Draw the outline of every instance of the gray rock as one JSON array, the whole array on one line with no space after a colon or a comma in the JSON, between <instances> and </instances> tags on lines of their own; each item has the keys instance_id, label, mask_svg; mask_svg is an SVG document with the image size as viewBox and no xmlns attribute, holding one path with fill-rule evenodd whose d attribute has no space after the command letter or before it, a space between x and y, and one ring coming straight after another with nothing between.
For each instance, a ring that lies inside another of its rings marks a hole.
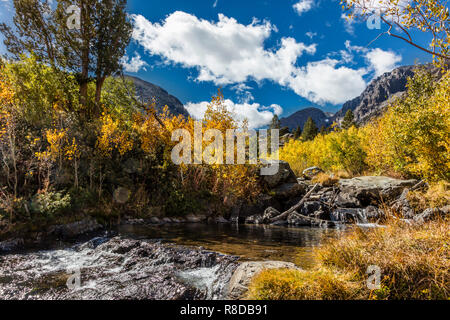
<instances>
[{"instance_id":1,"label":"gray rock","mask_svg":"<svg viewBox=\"0 0 450 320\"><path fill-rule=\"evenodd\" d=\"M303 195L307 193L307 188L305 185L297 183L285 183L274 190L275 194L275 198L276 197L280 199L284 199L298 197Z\"/></svg>"},{"instance_id":2,"label":"gray rock","mask_svg":"<svg viewBox=\"0 0 450 320\"><path fill-rule=\"evenodd\" d=\"M305 216L301 215L296 212L292 212L288 217L287 221L289 225L296 226L311 226L311 220L306 218Z\"/></svg>"},{"instance_id":3,"label":"gray rock","mask_svg":"<svg viewBox=\"0 0 450 320\"><path fill-rule=\"evenodd\" d=\"M387 201L392 200L401 195L404 190L417 184L418 180L401 180L388 177L378 176L368 176L364 177L360 177L351 179L340 179L339 184L343 194L348 193L359 200L362 206L366 206L381 200Z\"/></svg>"},{"instance_id":4,"label":"gray rock","mask_svg":"<svg viewBox=\"0 0 450 320\"><path fill-rule=\"evenodd\" d=\"M385 212L382 210L374 206L370 206L364 209L364 215L368 221L375 222L379 221L381 219L385 218Z\"/></svg>"},{"instance_id":5,"label":"gray rock","mask_svg":"<svg viewBox=\"0 0 450 320\"><path fill-rule=\"evenodd\" d=\"M271 207L270 207L265 210L263 215L262 218L262 223L266 224L270 223L270 220L275 217L276 217L281 214L280 213L279 211Z\"/></svg>"},{"instance_id":6,"label":"gray rock","mask_svg":"<svg viewBox=\"0 0 450 320\"><path fill-rule=\"evenodd\" d=\"M13 239L0 242L0 254L5 253L6 253L18 250L22 248L24 244L24 240L20 238L16 239Z\"/></svg>"},{"instance_id":7,"label":"gray rock","mask_svg":"<svg viewBox=\"0 0 450 320\"><path fill-rule=\"evenodd\" d=\"M199 223L204 221L207 219L203 216L197 215L191 215L193 214L186 216L186 221L190 223Z\"/></svg>"},{"instance_id":8,"label":"gray rock","mask_svg":"<svg viewBox=\"0 0 450 320\"><path fill-rule=\"evenodd\" d=\"M322 210L322 203L318 201L306 201L301 208L299 213L306 216L314 215L315 213L316 212Z\"/></svg>"},{"instance_id":9,"label":"gray rock","mask_svg":"<svg viewBox=\"0 0 450 320\"><path fill-rule=\"evenodd\" d=\"M154 224L160 224L161 222L159 218L155 217L151 217L150 220L151 223Z\"/></svg>"},{"instance_id":10,"label":"gray rock","mask_svg":"<svg viewBox=\"0 0 450 320\"><path fill-rule=\"evenodd\" d=\"M409 219L413 219L415 215L415 211L414 210L410 204L407 197L409 193L409 189L405 189L402 193L400 197L392 204L392 208L395 212L399 214L404 218Z\"/></svg>"},{"instance_id":11,"label":"gray rock","mask_svg":"<svg viewBox=\"0 0 450 320\"><path fill-rule=\"evenodd\" d=\"M321 168L317 167L312 167L304 170L302 174L303 174L303 176L309 179L312 179L320 173L324 172Z\"/></svg>"},{"instance_id":12,"label":"gray rock","mask_svg":"<svg viewBox=\"0 0 450 320\"><path fill-rule=\"evenodd\" d=\"M435 208L429 208L422 212L422 213L415 216L413 220L415 221L413 222L419 223L419 224L435 220L439 218L444 218L447 214L439 209Z\"/></svg>"},{"instance_id":13,"label":"gray rock","mask_svg":"<svg viewBox=\"0 0 450 320\"><path fill-rule=\"evenodd\" d=\"M339 207L346 208L357 208L361 207L361 203L360 202L355 195L355 193L353 192L345 193L347 192L341 192L337 197L335 201L335 205Z\"/></svg>"},{"instance_id":14,"label":"gray rock","mask_svg":"<svg viewBox=\"0 0 450 320\"><path fill-rule=\"evenodd\" d=\"M297 178L288 163L284 161L276 161L278 164L279 169L277 173L274 175L264 176L262 177L263 179L271 189L279 186L285 183L297 183ZM271 161L270 160L269 165L274 165L272 164L276 162L275 161Z\"/></svg>"},{"instance_id":15,"label":"gray rock","mask_svg":"<svg viewBox=\"0 0 450 320\"><path fill-rule=\"evenodd\" d=\"M275 261L265 261L263 262L245 262L239 265L237 269L234 272L226 288L225 292L225 296L227 300L239 300L245 297L246 292L247 293L249 285L254 276L264 270L277 269L289 269L302 270L292 263Z\"/></svg>"},{"instance_id":16,"label":"gray rock","mask_svg":"<svg viewBox=\"0 0 450 320\"><path fill-rule=\"evenodd\" d=\"M99 224L96 220L89 218L84 219L84 220L64 225L59 225L50 227L47 233L51 236L55 236L64 239L68 239L75 238L84 234L96 231L104 227Z\"/></svg>"},{"instance_id":17,"label":"gray rock","mask_svg":"<svg viewBox=\"0 0 450 320\"><path fill-rule=\"evenodd\" d=\"M231 220L236 223L237 222L245 222L246 218L253 215L259 215L263 213L268 207L272 207L278 210L282 210L283 208L277 198L266 194L263 194L258 196L254 203L245 204L241 203L236 205L232 210L231 216Z\"/></svg>"},{"instance_id":18,"label":"gray rock","mask_svg":"<svg viewBox=\"0 0 450 320\"><path fill-rule=\"evenodd\" d=\"M264 219L262 215L253 215L251 216L250 216L245 219L245 223L248 224L257 224L255 225L262 224L264 220Z\"/></svg>"},{"instance_id":19,"label":"gray rock","mask_svg":"<svg viewBox=\"0 0 450 320\"><path fill-rule=\"evenodd\" d=\"M344 224L351 223L367 223L367 218L366 220L364 209L352 208L340 208L333 210L330 214L331 220L335 222L346 223Z\"/></svg>"}]
</instances>

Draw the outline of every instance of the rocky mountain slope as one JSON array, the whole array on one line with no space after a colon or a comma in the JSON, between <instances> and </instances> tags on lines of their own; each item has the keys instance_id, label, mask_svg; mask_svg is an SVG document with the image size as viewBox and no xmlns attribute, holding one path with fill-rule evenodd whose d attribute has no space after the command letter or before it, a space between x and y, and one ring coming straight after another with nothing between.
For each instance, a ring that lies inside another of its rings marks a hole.
<instances>
[{"instance_id":1,"label":"rocky mountain slope","mask_svg":"<svg viewBox=\"0 0 450 320\"><path fill-rule=\"evenodd\" d=\"M174 96L169 94L166 90L158 86L138 78L137 77L127 76L128 79L132 80L136 88L137 96L138 94L139 99L146 102L151 101L154 97L158 110L162 110L162 108L166 105L168 106L171 113L175 115L183 115L187 117L189 116L188 112L184 107L182 103Z\"/></svg>"},{"instance_id":2,"label":"rocky mountain slope","mask_svg":"<svg viewBox=\"0 0 450 320\"><path fill-rule=\"evenodd\" d=\"M310 116L315 122L320 129L323 126L327 127L330 123L329 122L330 115L321 110L317 108L308 108L301 110L286 118L281 118L281 123L282 127L289 127L290 130L295 130L299 125L302 129Z\"/></svg>"},{"instance_id":3,"label":"rocky mountain slope","mask_svg":"<svg viewBox=\"0 0 450 320\"><path fill-rule=\"evenodd\" d=\"M303 126L310 115L319 127L324 124L330 125L334 122L340 123L348 110L352 110L355 116L355 121L359 124L364 124L373 119L381 115L390 102L403 94L406 90L406 86L408 78L413 76L416 66L403 66L384 74L372 81L360 96L353 99L345 103L341 109L335 114L331 116L316 108L308 108L300 111L286 118L281 119L282 124L293 129L299 125ZM424 66L434 73L439 72L431 63Z\"/></svg>"}]
</instances>

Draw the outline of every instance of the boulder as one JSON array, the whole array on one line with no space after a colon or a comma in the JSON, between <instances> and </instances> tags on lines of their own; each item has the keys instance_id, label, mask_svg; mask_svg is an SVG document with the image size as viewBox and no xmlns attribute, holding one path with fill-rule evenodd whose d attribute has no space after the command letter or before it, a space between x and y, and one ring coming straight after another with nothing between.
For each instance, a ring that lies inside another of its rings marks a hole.
<instances>
[{"instance_id":1,"label":"boulder","mask_svg":"<svg viewBox=\"0 0 450 320\"><path fill-rule=\"evenodd\" d=\"M392 200L400 196L404 190L417 184L418 180L402 180L379 176L367 176L365 177L361 177L350 179L341 179L339 182L342 194L351 194L347 197L354 197L359 200L362 206L367 206L381 200L387 201Z\"/></svg>"},{"instance_id":2,"label":"boulder","mask_svg":"<svg viewBox=\"0 0 450 320\"><path fill-rule=\"evenodd\" d=\"M357 208L361 207L361 203L355 195L356 194L351 192L349 193L341 192L336 198L336 199L334 203L337 207L346 208Z\"/></svg>"},{"instance_id":3,"label":"boulder","mask_svg":"<svg viewBox=\"0 0 450 320\"><path fill-rule=\"evenodd\" d=\"M308 179L312 179L318 175L319 173L323 173L324 172L321 168L317 167L310 167L312 168L308 168L303 171L303 176Z\"/></svg>"},{"instance_id":4,"label":"boulder","mask_svg":"<svg viewBox=\"0 0 450 320\"><path fill-rule=\"evenodd\" d=\"M225 300L238 300L243 299L254 276L264 270L277 269L293 269L300 270L297 266L292 263L275 261L266 261L262 262L245 262L239 265L237 269L234 272L226 288L225 293Z\"/></svg>"},{"instance_id":5,"label":"boulder","mask_svg":"<svg viewBox=\"0 0 450 320\"><path fill-rule=\"evenodd\" d=\"M272 207L278 210L282 210L283 208L279 201L276 197L264 194L258 196L254 203L240 203L233 207L231 211L231 216L230 218L232 222L236 223L240 222L244 222L248 217L255 215L261 215L268 207Z\"/></svg>"},{"instance_id":6,"label":"boulder","mask_svg":"<svg viewBox=\"0 0 450 320\"><path fill-rule=\"evenodd\" d=\"M272 165L276 162L278 166L278 171L275 175L262 176L263 179L267 184L270 188L274 188L286 183L297 183L297 178L290 166L288 162L282 161L270 161L268 165Z\"/></svg>"},{"instance_id":7,"label":"boulder","mask_svg":"<svg viewBox=\"0 0 450 320\"><path fill-rule=\"evenodd\" d=\"M307 193L307 189L306 185L301 184L297 183L285 183L278 187L274 190L275 194L275 197L279 199L288 199L296 197L299 197Z\"/></svg>"},{"instance_id":8,"label":"boulder","mask_svg":"<svg viewBox=\"0 0 450 320\"><path fill-rule=\"evenodd\" d=\"M299 213L306 216L312 216L318 211L322 210L322 203L318 201L306 201L301 208Z\"/></svg>"},{"instance_id":9,"label":"boulder","mask_svg":"<svg viewBox=\"0 0 450 320\"><path fill-rule=\"evenodd\" d=\"M294 212L289 215L287 220L289 225L294 226L311 226L311 220L306 218L306 217L296 212Z\"/></svg>"}]
</instances>

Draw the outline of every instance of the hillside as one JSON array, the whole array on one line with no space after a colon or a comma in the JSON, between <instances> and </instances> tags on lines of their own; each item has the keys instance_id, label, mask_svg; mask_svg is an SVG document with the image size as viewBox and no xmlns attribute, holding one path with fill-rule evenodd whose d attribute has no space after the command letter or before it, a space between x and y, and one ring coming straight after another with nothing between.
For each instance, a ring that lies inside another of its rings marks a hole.
<instances>
[{"instance_id":1,"label":"hillside","mask_svg":"<svg viewBox=\"0 0 450 320\"><path fill-rule=\"evenodd\" d=\"M179 115L181 114L187 117L189 116L188 112L184 107L182 103L174 96L169 94L166 90L156 85L136 77L129 76L125 77L132 80L135 86L138 97L143 101L151 101L154 97L157 109L160 110L166 105L168 106L171 113L175 115Z\"/></svg>"}]
</instances>

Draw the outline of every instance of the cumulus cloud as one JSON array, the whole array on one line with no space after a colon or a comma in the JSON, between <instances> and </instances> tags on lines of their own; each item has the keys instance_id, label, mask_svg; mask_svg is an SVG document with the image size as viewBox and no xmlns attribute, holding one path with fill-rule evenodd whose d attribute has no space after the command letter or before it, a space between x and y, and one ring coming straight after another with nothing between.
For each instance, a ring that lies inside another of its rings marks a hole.
<instances>
[{"instance_id":1,"label":"cumulus cloud","mask_svg":"<svg viewBox=\"0 0 450 320\"><path fill-rule=\"evenodd\" d=\"M263 106L257 103L236 103L226 98L225 103L229 111L233 113L236 120L241 122L245 119L247 119L249 124L249 129L256 129L264 126L270 123L274 115L281 115L283 111L281 106L274 104L270 106ZM185 104L185 107L192 117L199 120L202 119L209 103L209 102L190 103Z\"/></svg>"},{"instance_id":2,"label":"cumulus cloud","mask_svg":"<svg viewBox=\"0 0 450 320\"><path fill-rule=\"evenodd\" d=\"M330 102L334 104L339 104L359 95L365 89L366 84L363 78L365 71L364 69L355 70L344 66L339 66L339 61L335 59L327 59L321 61L308 63L306 67L300 68L296 72L295 76L291 78L289 85L297 94L313 102L321 104L321 103Z\"/></svg>"},{"instance_id":3,"label":"cumulus cloud","mask_svg":"<svg viewBox=\"0 0 450 320\"><path fill-rule=\"evenodd\" d=\"M397 63L401 62L402 57L398 55L391 51L385 51L378 48L368 51L365 56L368 61L375 72L375 78L387 72L391 71L397 67Z\"/></svg>"},{"instance_id":4,"label":"cumulus cloud","mask_svg":"<svg viewBox=\"0 0 450 320\"><path fill-rule=\"evenodd\" d=\"M390 72L398 66L398 63L402 61L402 56L397 54L390 50L386 51L379 48L369 49L365 47L351 45L351 41L346 41L345 44L348 54L352 55L352 52L363 54L369 65L368 68L368 72L374 72L374 77L377 77L387 72Z\"/></svg>"},{"instance_id":5,"label":"cumulus cloud","mask_svg":"<svg viewBox=\"0 0 450 320\"><path fill-rule=\"evenodd\" d=\"M300 0L300 1L294 4L293 6L294 10L299 14L297 15L301 15L304 13L309 11L313 8L314 4L313 0Z\"/></svg>"},{"instance_id":6,"label":"cumulus cloud","mask_svg":"<svg viewBox=\"0 0 450 320\"><path fill-rule=\"evenodd\" d=\"M123 65L125 71L127 72L136 73L143 69L145 70L145 66L149 66L146 62L142 60L140 55L136 52L135 56L130 59L129 60L128 56L123 57L122 62L122 67Z\"/></svg>"},{"instance_id":7,"label":"cumulus cloud","mask_svg":"<svg viewBox=\"0 0 450 320\"><path fill-rule=\"evenodd\" d=\"M366 86L364 78L369 72L378 73L389 69L399 61L394 54L379 49L375 51L360 47L351 46L350 42L346 42L346 50L340 52L341 59L326 58L300 66L297 61L304 53L312 54L316 53L316 44L307 45L289 37L281 38L276 48L267 48L265 42L277 28L269 22L255 20L249 25L240 24L234 19L220 14L217 21L208 21L187 13L178 11L168 15L164 21L152 23L140 15L133 15L134 26L133 37L149 54L161 57L165 63L181 65L186 68L194 68L199 71L194 77L196 81L209 81L222 86L230 85L237 95L239 105L256 106L250 103L254 100L249 87L245 85L249 80L259 81L268 80L291 89L301 96L313 102L322 104L327 103L340 104L360 94ZM368 66L354 69L344 65L353 64L354 52L365 57ZM257 110L261 111L262 107L258 105Z\"/></svg>"},{"instance_id":8,"label":"cumulus cloud","mask_svg":"<svg viewBox=\"0 0 450 320\"><path fill-rule=\"evenodd\" d=\"M140 15L133 15L134 25L133 38L145 48L149 53L163 57L167 63L175 63L191 68L197 68L199 72L197 81L212 81L218 85L223 85L244 82L250 79L258 81L268 79L278 82L284 80L294 67L297 60L304 52L315 53L316 46L298 43L292 38L282 38L279 50L265 50L264 43L274 28L269 22L260 23L255 20L249 25L239 24L235 19L219 14L219 21L215 23L200 19L187 13L177 11L168 16L162 24L152 23Z\"/></svg>"}]
</instances>

